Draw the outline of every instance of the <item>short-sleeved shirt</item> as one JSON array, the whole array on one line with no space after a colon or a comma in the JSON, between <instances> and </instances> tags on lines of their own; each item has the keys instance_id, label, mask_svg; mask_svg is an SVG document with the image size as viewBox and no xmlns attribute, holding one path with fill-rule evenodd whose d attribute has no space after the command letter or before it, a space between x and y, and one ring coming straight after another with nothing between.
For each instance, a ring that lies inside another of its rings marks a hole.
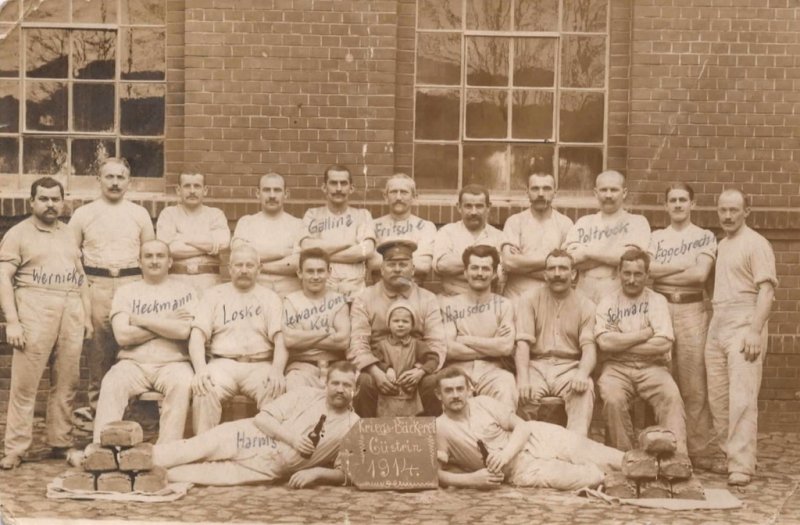
<instances>
[{"instance_id":1,"label":"short-sleeved shirt","mask_svg":"<svg viewBox=\"0 0 800 525\"><path fill-rule=\"evenodd\" d=\"M257 284L250 291L240 291L231 283L225 283L206 290L192 326L202 331L207 341L210 341L210 351L213 356L231 358L246 357L252 359L272 359L273 355L275 335L281 331L282 302L276 293Z\"/></svg>"},{"instance_id":2,"label":"short-sleeved shirt","mask_svg":"<svg viewBox=\"0 0 800 525\"><path fill-rule=\"evenodd\" d=\"M441 298L441 308L443 321L446 325L450 324L455 326L456 335L462 335L489 338L496 337L497 332L503 327L511 329L511 339L515 337L514 309L510 300L497 294L492 293L486 301L475 302L468 294L463 294Z\"/></svg>"},{"instance_id":3,"label":"short-sleeved shirt","mask_svg":"<svg viewBox=\"0 0 800 525\"><path fill-rule=\"evenodd\" d=\"M502 231L489 224L485 225L484 229L476 235L467 228L461 220L444 226L437 232L434 243L434 250L433 265L436 270L440 260L447 255L455 257L460 260L465 249L474 245L487 245L495 247L499 253L508 241ZM470 288L463 274L454 276L441 276L442 289L445 295L454 295L466 292Z\"/></svg>"},{"instance_id":4,"label":"short-sleeved shirt","mask_svg":"<svg viewBox=\"0 0 800 525\"><path fill-rule=\"evenodd\" d=\"M719 244L715 272L715 281L713 302L714 306L741 305L755 305L760 283L770 282L774 286L778 285L774 253L771 244L762 236L744 224L735 236L722 239Z\"/></svg>"},{"instance_id":5,"label":"short-sleeved shirt","mask_svg":"<svg viewBox=\"0 0 800 525\"><path fill-rule=\"evenodd\" d=\"M16 288L31 287L69 292L79 290L85 281L85 277L80 260L80 251L76 245L73 233L64 223L57 221L51 226L46 227L37 223L33 217L29 217L8 230L0 243L0 263L12 264L16 269L14 276L14 284Z\"/></svg>"},{"instance_id":6,"label":"short-sleeved shirt","mask_svg":"<svg viewBox=\"0 0 800 525\"><path fill-rule=\"evenodd\" d=\"M666 228L652 232L650 244L648 251L652 261L662 264L674 264L687 267L694 265L701 255L709 256L712 260L716 258L717 243L716 238L710 230L703 229L693 224L689 224L686 228L680 231L675 230L671 224ZM684 286L667 285L656 282L653 286L659 290L670 292L672 291L691 290L702 291L704 286L700 285L694 287Z\"/></svg>"},{"instance_id":7,"label":"short-sleeved shirt","mask_svg":"<svg viewBox=\"0 0 800 525\"><path fill-rule=\"evenodd\" d=\"M183 206L177 205L165 208L159 216L157 223L157 238L169 244L176 240L180 241L187 237L193 236L198 233L207 234L219 245L228 245L230 241L230 231L228 227L227 220L222 210L202 205L195 213L187 213ZM205 254L182 259L181 262L189 264L220 264L220 259L218 255Z\"/></svg>"},{"instance_id":8,"label":"short-sleeved shirt","mask_svg":"<svg viewBox=\"0 0 800 525\"><path fill-rule=\"evenodd\" d=\"M278 439L275 440L275 447L266 454L243 461L245 466L259 472L272 475L277 479L287 476L297 471L319 466L333 467L342 441L352 426L361 418L351 410L336 413L328 409L325 390L308 387L299 387L264 405L261 411L275 418L290 435L295 436L307 435L314 429L322 414L326 416L320 439L310 458L304 458L290 445Z\"/></svg>"},{"instance_id":9,"label":"short-sleeved shirt","mask_svg":"<svg viewBox=\"0 0 800 525\"><path fill-rule=\"evenodd\" d=\"M196 290L177 279L169 277L160 284L151 284L141 280L134 281L121 286L114 294L108 319L112 319L117 315L123 313L150 318L160 318L169 317L181 308L192 314L196 312L198 301ZM117 359L130 359L143 364L159 364L189 360L187 342L164 338L159 336L141 344L120 349Z\"/></svg>"},{"instance_id":10,"label":"short-sleeved shirt","mask_svg":"<svg viewBox=\"0 0 800 525\"><path fill-rule=\"evenodd\" d=\"M374 220L374 226L376 245L384 241L392 239L400 239L413 241L418 245L413 255L415 259L425 256L433 257L433 246L437 230L433 222L411 215L405 219L400 220L396 220L389 214Z\"/></svg>"},{"instance_id":11,"label":"short-sleeved shirt","mask_svg":"<svg viewBox=\"0 0 800 525\"><path fill-rule=\"evenodd\" d=\"M255 248L260 255L268 251L273 251L276 246L284 249L288 255L294 251L296 245L304 232L304 228L302 220L282 211L278 216L271 217L262 212L243 216L238 220L233 236L234 240L241 240ZM258 280L275 281L292 281L299 288L299 282L296 276L288 276L262 273Z\"/></svg>"},{"instance_id":12,"label":"short-sleeved shirt","mask_svg":"<svg viewBox=\"0 0 800 525\"><path fill-rule=\"evenodd\" d=\"M562 299L556 298L547 287L542 287L522 296L516 305L516 339L526 341L531 345L531 357L559 357L569 359L580 359L583 346L594 343L595 307L593 302L578 292L572 290Z\"/></svg>"},{"instance_id":13,"label":"short-sleeved shirt","mask_svg":"<svg viewBox=\"0 0 800 525\"><path fill-rule=\"evenodd\" d=\"M329 290L321 299L313 299L308 297L301 290L288 294L283 301L283 326L297 330L323 330L329 333L334 330L334 320L339 313L347 304L347 298L342 294ZM313 361L326 360L331 361L344 359L344 352L335 352L327 350L311 349L300 351L294 351L287 345L290 361Z\"/></svg>"},{"instance_id":14,"label":"short-sleeved shirt","mask_svg":"<svg viewBox=\"0 0 800 525\"><path fill-rule=\"evenodd\" d=\"M115 203L110 203L100 198L80 207L74 211L69 223L70 228L82 237L83 264L87 267L112 268L130 268L139 266L139 254L142 238L154 238L154 232L151 217L145 208L123 199Z\"/></svg>"},{"instance_id":15,"label":"short-sleeved shirt","mask_svg":"<svg viewBox=\"0 0 800 525\"><path fill-rule=\"evenodd\" d=\"M650 228L647 219L641 215L631 214L621 209L617 214L607 219L601 212L580 217L570 230L564 245L567 249L575 245L610 251L631 245L647 251L650 241ZM617 265L611 266L602 265L589 269L581 273L594 278L612 278L617 276Z\"/></svg>"},{"instance_id":16,"label":"short-sleeved shirt","mask_svg":"<svg viewBox=\"0 0 800 525\"><path fill-rule=\"evenodd\" d=\"M338 242L345 242L351 245L356 245L368 240L376 241L371 214L368 210L349 207L341 214L335 214L326 206L307 209L303 219L304 231L298 242L298 248L304 239L309 238ZM331 279L365 279L365 261L356 263L331 263Z\"/></svg>"},{"instance_id":17,"label":"short-sleeved shirt","mask_svg":"<svg viewBox=\"0 0 800 525\"><path fill-rule=\"evenodd\" d=\"M506 221L503 230L509 244L519 250L523 255L543 258L554 249L561 248L573 223L571 219L553 209L546 219L540 220L534 217L529 209L510 216ZM505 290L506 295L519 296L537 286L544 280L542 271L525 274L508 274Z\"/></svg>"},{"instance_id":18,"label":"short-sleeved shirt","mask_svg":"<svg viewBox=\"0 0 800 525\"><path fill-rule=\"evenodd\" d=\"M489 451L499 451L506 447L509 441L511 422L514 410L490 397L483 396L467 397L467 419L456 421L444 414L436 418L437 440L439 444L439 455L447 466L454 467L470 472L485 468L477 441L482 440Z\"/></svg>"},{"instance_id":19,"label":"short-sleeved shirt","mask_svg":"<svg viewBox=\"0 0 800 525\"><path fill-rule=\"evenodd\" d=\"M602 299L596 308L595 335L596 339L605 333L612 332L628 333L651 327L654 332L653 337L662 337L670 341L674 341L674 332L667 302L665 297L646 287L638 297L632 298L625 295L621 290ZM670 352L655 356L642 356L632 355L624 351L615 353L605 353L607 360L624 361L665 362L670 360Z\"/></svg>"}]
</instances>

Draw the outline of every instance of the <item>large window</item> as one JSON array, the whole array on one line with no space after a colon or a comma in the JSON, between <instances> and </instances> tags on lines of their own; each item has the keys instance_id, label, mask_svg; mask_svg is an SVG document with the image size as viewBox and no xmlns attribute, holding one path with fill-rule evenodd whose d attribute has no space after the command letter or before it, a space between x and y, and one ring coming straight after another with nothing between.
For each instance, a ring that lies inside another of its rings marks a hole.
<instances>
[{"instance_id":1,"label":"large window","mask_svg":"<svg viewBox=\"0 0 800 525\"><path fill-rule=\"evenodd\" d=\"M166 79L165 26L165 0L8 0L0 3L0 187L26 187L32 178L44 175L57 175L73 189L82 187L90 175L95 175L98 163L107 156L119 155L129 159L134 177L157 179L163 177Z\"/></svg>"},{"instance_id":2,"label":"large window","mask_svg":"<svg viewBox=\"0 0 800 525\"><path fill-rule=\"evenodd\" d=\"M525 189L527 176L532 169L555 174L560 190L583 192L593 187L594 176L603 169L605 154L608 36L608 0L417 0L415 92L414 175L421 190L450 190L476 181L499 192Z\"/></svg>"}]
</instances>

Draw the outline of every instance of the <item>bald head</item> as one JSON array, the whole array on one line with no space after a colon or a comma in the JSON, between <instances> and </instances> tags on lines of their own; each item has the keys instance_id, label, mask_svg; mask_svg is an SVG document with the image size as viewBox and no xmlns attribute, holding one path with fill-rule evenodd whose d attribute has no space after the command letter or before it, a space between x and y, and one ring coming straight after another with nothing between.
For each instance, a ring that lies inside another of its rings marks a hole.
<instances>
[{"instance_id":1,"label":"bald head","mask_svg":"<svg viewBox=\"0 0 800 525\"><path fill-rule=\"evenodd\" d=\"M730 188L722 191L717 200L718 204L724 200L728 202L736 201L744 208L750 208L750 202L749 196L739 189L735 188Z\"/></svg>"},{"instance_id":2,"label":"bald head","mask_svg":"<svg viewBox=\"0 0 800 525\"><path fill-rule=\"evenodd\" d=\"M600 173L596 179L594 192L603 214L612 215L620 210L627 195L626 182L624 175L616 171L611 170Z\"/></svg>"},{"instance_id":3,"label":"bald head","mask_svg":"<svg viewBox=\"0 0 800 525\"><path fill-rule=\"evenodd\" d=\"M140 257L146 250L159 249L155 247L158 246L170 257L170 252L169 245L165 242L161 240L157 239L152 239L143 242L140 247Z\"/></svg>"},{"instance_id":4,"label":"bald head","mask_svg":"<svg viewBox=\"0 0 800 525\"><path fill-rule=\"evenodd\" d=\"M595 187L599 187L601 184L607 184L609 183L618 185L625 189L626 185L626 177L618 171L612 170L607 170L597 175L595 183Z\"/></svg>"}]
</instances>

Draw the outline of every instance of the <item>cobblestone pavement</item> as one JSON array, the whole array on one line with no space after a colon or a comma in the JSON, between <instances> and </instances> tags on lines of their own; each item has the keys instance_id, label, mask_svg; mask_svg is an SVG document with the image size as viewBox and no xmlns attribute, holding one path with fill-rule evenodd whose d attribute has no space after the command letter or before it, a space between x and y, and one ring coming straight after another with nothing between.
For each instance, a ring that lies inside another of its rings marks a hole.
<instances>
[{"instance_id":1,"label":"cobblestone pavement","mask_svg":"<svg viewBox=\"0 0 800 525\"><path fill-rule=\"evenodd\" d=\"M153 504L58 500L45 499L45 484L65 470L64 462L52 460L25 463L16 471L0 473L0 502L5 509L6 518L38 518L40 523L54 523L58 519L101 519L190 522L217 522L371 524L401 525L423 523L427 525L485 523L510 525L536 523L561 524L638 523L659 524L798 524L800 519L800 434L773 433L759 435L759 474L750 486L732 492L746 504L741 510L673 512L612 505L603 502L587 500L548 490L503 488L492 491L442 489L412 493L384 492L360 492L354 489L339 487L293 490L281 486L195 487L179 502ZM699 477L706 487L726 487L724 476L702 473Z\"/></svg>"}]
</instances>

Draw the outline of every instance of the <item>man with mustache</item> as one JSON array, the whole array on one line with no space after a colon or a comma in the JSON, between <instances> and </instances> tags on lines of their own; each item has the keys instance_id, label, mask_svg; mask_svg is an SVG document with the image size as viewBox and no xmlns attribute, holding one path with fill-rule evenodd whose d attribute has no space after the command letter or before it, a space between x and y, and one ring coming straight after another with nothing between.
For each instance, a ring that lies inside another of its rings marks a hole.
<instances>
[{"instance_id":1,"label":"man with mustache","mask_svg":"<svg viewBox=\"0 0 800 525\"><path fill-rule=\"evenodd\" d=\"M363 417L375 417L379 394L397 395L401 386L409 388L417 386L425 375L425 369L417 368L404 372L394 381L389 380L379 365L379 359L372 350L390 335L387 316L393 303L401 298L411 307L415 322L411 335L425 343L428 349L439 356L439 363L444 362L447 351L441 313L437 299L433 293L418 286L414 281L413 253L416 248L415 242L401 239L385 241L376 248L382 257L381 280L357 296L353 302L351 312L351 340L347 356L361 372L358 378L359 392L354 401L355 410ZM427 407L425 395L421 392L423 405Z\"/></svg>"},{"instance_id":2,"label":"man with mustache","mask_svg":"<svg viewBox=\"0 0 800 525\"><path fill-rule=\"evenodd\" d=\"M491 284L496 276L500 258L496 247L478 244L465 249L462 256L468 288L467 292L454 296L441 298L441 306L447 344L447 358L444 365L463 369L472 380L477 394L490 396L506 406L517 410L518 395L514 375L501 366L501 359L512 354L515 340L514 313L511 301L491 291ZM429 393L435 389L435 378L425 378L420 389L424 402L433 398ZM425 407L426 413L438 414L439 404L428 401Z\"/></svg>"},{"instance_id":3,"label":"man with mustache","mask_svg":"<svg viewBox=\"0 0 800 525\"><path fill-rule=\"evenodd\" d=\"M746 220L750 212L749 197L739 190L727 189L718 196L717 211L725 237L718 245L713 302L714 313L709 328L705 351L710 406L714 427L727 457L728 485L748 485L756 469L758 398L768 338L768 320L778 281L776 273L775 258L771 245L765 238L747 226Z\"/></svg>"},{"instance_id":4,"label":"man with mustache","mask_svg":"<svg viewBox=\"0 0 800 525\"><path fill-rule=\"evenodd\" d=\"M329 257L321 248L311 248L300 252L298 275L303 289L287 295L283 301L283 316L282 331L289 357L289 362L285 370L287 391L309 386L323 389L330 364L345 359L345 353L350 343L350 320L346 297L339 293L327 289L327 281L329 277Z\"/></svg>"},{"instance_id":5,"label":"man with mustache","mask_svg":"<svg viewBox=\"0 0 800 525\"><path fill-rule=\"evenodd\" d=\"M436 397L441 401L443 412L436 420L440 484L447 486L484 489L497 488L503 481L515 486L575 490L585 487L595 487L603 481L605 474L620 470L623 453L556 425L534 421L525 422L516 415L513 409L487 396L473 396L469 376L462 370L450 366L437 375ZM481 444L489 455L482 459Z\"/></svg>"},{"instance_id":6,"label":"man with mustache","mask_svg":"<svg viewBox=\"0 0 800 525\"><path fill-rule=\"evenodd\" d=\"M255 400L259 408L284 392L285 386L284 370L287 362L287 353L281 328L282 302L276 293L256 283L259 267L259 255L252 246L240 245L232 249L229 265L231 281L207 290L193 323L189 343L189 353L195 374L192 382L193 404L193 424L196 435L220 423L223 401L241 393ZM206 363L206 345L211 358Z\"/></svg>"},{"instance_id":7,"label":"man with mustache","mask_svg":"<svg viewBox=\"0 0 800 525\"><path fill-rule=\"evenodd\" d=\"M300 290L300 283L297 277L297 256L295 252L295 246L304 232L303 221L284 211L284 202L290 195L283 176L275 172L271 172L262 176L259 183L259 192L262 211L241 217L236 226L231 246L249 245L256 249L260 258L260 272L257 280L260 285L270 289L283 298L288 294Z\"/></svg>"},{"instance_id":8,"label":"man with mustache","mask_svg":"<svg viewBox=\"0 0 800 525\"><path fill-rule=\"evenodd\" d=\"M186 345L198 299L197 289L185 282L168 275L172 261L168 244L159 240L151 240L142 244L139 257L144 279L119 287L113 299L110 317L114 334L121 347L116 365L112 366L102 381L94 425L94 442L99 442L101 432L107 423L121 419L130 399L150 390L156 390L165 396L161 407L158 443L182 439L191 397L191 385L193 374Z\"/></svg>"},{"instance_id":9,"label":"man with mustache","mask_svg":"<svg viewBox=\"0 0 800 525\"><path fill-rule=\"evenodd\" d=\"M503 266L508 275L507 282L504 291L505 296L515 301L527 292L543 287L545 283L545 260L550 252L562 246L570 229L573 224L572 220L552 208L552 202L556 194L554 177L546 173L534 173L528 177L528 195L530 202L529 209L511 216L506 220L503 231L510 243L503 246L502 258Z\"/></svg>"},{"instance_id":10,"label":"man with mustache","mask_svg":"<svg viewBox=\"0 0 800 525\"><path fill-rule=\"evenodd\" d=\"M72 233L59 219L64 207L64 187L52 177L44 177L32 182L30 203L32 215L9 229L0 243L0 301L6 324L6 340L13 348L11 363L11 380L4 443L4 457L0 463L2 469L16 469L32 442L34 408L39 381L52 356L50 379L51 385L46 418L46 442L51 448L51 457L63 458L72 444L71 410L79 379L79 363L83 339L91 337L92 329L86 280Z\"/></svg>"},{"instance_id":11,"label":"man with mustache","mask_svg":"<svg viewBox=\"0 0 800 525\"><path fill-rule=\"evenodd\" d=\"M517 301L516 318L517 344L515 358L518 390L521 404L536 403L544 396L558 396L564 400L568 419L567 428L583 436L587 436L592 417L594 401L594 385L590 376L598 359L594 338L595 304L572 289L572 283L576 276L571 256L565 250L555 249L546 256L544 275L547 285L528 292Z\"/></svg>"},{"instance_id":12,"label":"man with mustache","mask_svg":"<svg viewBox=\"0 0 800 525\"><path fill-rule=\"evenodd\" d=\"M650 231L649 223L644 216L631 214L621 208L627 194L625 177L616 171L607 171L597 175L594 192L601 208L598 213L581 217L573 226L567 236L564 246L573 257L576 267L579 271L578 290L597 304L603 297L618 290L619 284L617 273L619 258L630 246L645 250L649 247Z\"/></svg>"},{"instance_id":13,"label":"man with mustache","mask_svg":"<svg viewBox=\"0 0 800 525\"><path fill-rule=\"evenodd\" d=\"M597 306L595 325L596 344L603 353L604 360L598 382L606 424L606 442L620 450L631 450L633 429L630 414L631 401L638 395L652 406L658 424L670 429L676 436L678 453L687 454L685 413L682 398L668 367L674 336L667 302L664 296L646 288L650 259L646 252L632 247L620 257L619 274L621 289L604 297Z\"/></svg>"},{"instance_id":14,"label":"man with mustache","mask_svg":"<svg viewBox=\"0 0 800 525\"><path fill-rule=\"evenodd\" d=\"M467 292L469 288L465 275L465 268L462 256L464 250L470 246L481 244L492 246L501 251L507 240L503 232L487 223L491 203L488 189L482 186L472 184L463 187L459 192L456 207L461 216L461 220L444 226L440 229L435 237L433 263L434 269L441 278L442 295L451 296ZM497 280L503 281L502 268L501 267Z\"/></svg>"},{"instance_id":15,"label":"man with mustache","mask_svg":"<svg viewBox=\"0 0 800 525\"><path fill-rule=\"evenodd\" d=\"M709 407L704 354L709 317L705 304L704 289L716 257L717 240L711 231L699 228L691 222L691 213L694 206L694 191L687 183L674 183L665 190L665 206L671 222L667 228L653 232L649 250L652 261L650 271L653 280L653 289L667 299L675 336L674 355L674 375L684 402L687 421L687 445L692 462L696 469L711 469L714 465L711 456L717 447L713 444L711 416Z\"/></svg>"},{"instance_id":16,"label":"man with mustache","mask_svg":"<svg viewBox=\"0 0 800 525\"><path fill-rule=\"evenodd\" d=\"M89 376L88 395L90 410L95 409L102 379L113 363L119 348L113 334L109 317L113 295L120 286L141 279L141 270L139 266L139 252L142 243L155 238L152 220L146 209L124 198L130 184L130 166L124 158L107 158L100 164L98 179L101 191L101 197L75 210L68 224L74 234L82 253L84 268L88 281L92 306L91 317L93 328L93 336L88 349L88 362Z\"/></svg>"},{"instance_id":17,"label":"man with mustache","mask_svg":"<svg viewBox=\"0 0 800 525\"><path fill-rule=\"evenodd\" d=\"M153 449L153 462L168 469L168 480L207 485L227 486L241 484L264 483L287 480L290 487L298 489L321 484L344 484L346 474L339 468L338 453L341 442L350 429L361 418L352 411L351 403L355 392L355 367L349 362L337 362L330 367L324 389L304 387L285 394L264 405L256 417L225 423L189 439L166 444L156 444ZM323 415L326 417L319 442L315 446L308 436Z\"/></svg>"},{"instance_id":18,"label":"man with mustache","mask_svg":"<svg viewBox=\"0 0 800 525\"><path fill-rule=\"evenodd\" d=\"M349 199L354 190L352 175L347 167L334 165L325 169L322 190L326 198L326 206L308 209L303 217L304 231L299 241L300 248L305 249L315 247L323 249L330 257L331 265L331 275L328 281L328 288L344 294L351 300L364 289L366 276L366 262L373 253L375 245L375 235L370 211L363 209L357 209L349 206Z\"/></svg>"},{"instance_id":19,"label":"man with mustache","mask_svg":"<svg viewBox=\"0 0 800 525\"><path fill-rule=\"evenodd\" d=\"M384 191L384 196L389 207L389 213L375 220L374 227L377 244L390 239L406 239L417 243L417 248L413 257L415 279L419 285L430 273L432 263L434 239L437 231L433 223L411 214L411 208L417 196L415 181L405 173L398 173L388 178ZM379 274L382 259L379 253L375 252L369 260L368 265L373 272Z\"/></svg>"},{"instance_id":20,"label":"man with mustache","mask_svg":"<svg viewBox=\"0 0 800 525\"><path fill-rule=\"evenodd\" d=\"M200 294L206 289L221 283L219 253L228 249L230 242L230 232L225 215L220 209L206 206L202 203L209 189L205 184L205 176L200 173L181 173L176 191L179 199L178 205L166 207L159 216L157 223L157 238L168 244L173 262L170 270L171 274L195 287Z\"/></svg>"}]
</instances>

